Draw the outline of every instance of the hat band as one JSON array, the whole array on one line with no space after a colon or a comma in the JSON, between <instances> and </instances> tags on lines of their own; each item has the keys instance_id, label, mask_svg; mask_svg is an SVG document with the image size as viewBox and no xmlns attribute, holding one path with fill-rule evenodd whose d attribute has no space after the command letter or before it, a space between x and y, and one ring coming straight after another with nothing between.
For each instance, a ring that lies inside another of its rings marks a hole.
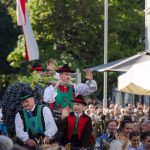
<instances>
[{"instance_id":1,"label":"hat band","mask_svg":"<svg viewBox=\"0 0 150 150\"><path fill-rule=\"evenodd\" d=\"M72 102L81 103L85 104L85 102L83 100L79 99L74 99L74 101Z\"/></svg>"},{"instance_id":2,"label":"hat band","mask_svg":"<svg viewBox=\"0 0 150 150\"><path fill-rule=\"evenodd\" d=\"M79 99L74 99L74 101L85 102L83 100Z\"/></svg>"},{"instance_id":3,"label":"hat band","mask_svg":"<svg viewBox=\"0 0 150 150\"><path fill-rule=\"evenodd\" d=\"M28 98L32 97L32 94L31 94L24 96L20 98L20 100L24 100Z\"/></svg>"}]
</instances>

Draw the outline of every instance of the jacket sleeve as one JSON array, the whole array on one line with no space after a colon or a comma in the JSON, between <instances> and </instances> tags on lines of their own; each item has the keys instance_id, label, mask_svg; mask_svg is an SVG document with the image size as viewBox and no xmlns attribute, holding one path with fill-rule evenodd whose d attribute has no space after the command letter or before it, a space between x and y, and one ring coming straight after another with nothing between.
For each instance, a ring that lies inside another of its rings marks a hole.
<instances>
[{"instance_id":1,"label":"jacket sleeve","mask_svg":"<svg viewBox=\"0 0 150 150\"><path fill-rule=\"evenodd\" d=\"M62 132L63 131L67 128L67 117L62 120L61 118L60 118L55 121L58 128L58 131Z\"/></svg>"},{"instance_id":2,"label":"jacket sleeve","mask_svg":"<svg viewBox=\"0 0 150 150\"><path fill-rule=\"evenodd\" d=\"M75 93L76 97L77 95L81 95L85 96L90 94L96 91L97 89L97 84L95 80L87 80L86 83L82 83L74 84Z\"/></svg>"},{"instance_id":3,"label":"jacket sleeve","mask_svg":"<svg viewBox=\"0 0 150 150\"><path fill-rule=\"evenodd\" d=\"M92 132L92 122L90 117L86 125L82 136L81 147L89 147L90 145L90 140Z\"/></svg>"}]
</instances>

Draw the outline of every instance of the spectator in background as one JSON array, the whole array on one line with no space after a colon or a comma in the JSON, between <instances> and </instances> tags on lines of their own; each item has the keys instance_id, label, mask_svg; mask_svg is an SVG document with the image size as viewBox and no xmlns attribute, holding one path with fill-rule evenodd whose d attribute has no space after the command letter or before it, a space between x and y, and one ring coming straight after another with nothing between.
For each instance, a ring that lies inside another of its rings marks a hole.
<instances>
[{"instance_id":1,"label":"spectator in background","mask_svg":"<svg viewBox=\"0 0 150 150\"><path fill-rule=\"evenodd\" d=\"M136 105L137 109L139 107L143 107L142 104L143 103L137 102Z\"/></svg>"},{"instance_id":2,"label":"spectator in background","mask_svg":"<svg viewBox=\"0 0 150 150\"><path fill-rule=\"evenodd\" d=\"M146 120L150 119L150 106L144 105L143 111L144 113L144 117L145 115Z\"/></svg>"},{"instance_id":3,"label":"spectator in background","mask_svg":"<svg viewBox=\"0 0 150 150\"><path fill-rule=\"evenodd\" d=\"M143 132L150 131L150 120L146 120L142 123L141 124L141 132Z\"/></svg>"},{"instance_id":4,"label":"spectator in background","mask_svg":"<svg viewBox=\"0 0 150 150\"><path fill-rule=\"evenodd\" d=\"M127 107L124 112L125 113L120 116L120 121L127 120L133 121L133 114L132 109Z\"/></svg>"},{"instance_id":5,"label":"spectator in background","mask_svg":"<svg viewBox=\"0 0 150 150\"><path fill-rule=\"evenodd\" d=\"M116 104L114 108L114 111L116 111L120 113L121 108L119 104Z\"/></svg>"},{"instance_id":6,"label":"spectator in background","mask_svg":"<svg viewBox=\"0 0 150 150\"><path fill-rule=\"evenodd\" d=\"M140 150L140 149L141 145L140 147L141 142L140 141L140 132L134 131L132 131L129 135L129 137L131 144L127 146L127 150Z\"/></svg>"},{"instance_id":7,"label":"spectator in background","mask_svg":"<svg viewBox=\"0 0 150 150\"><path fill-rule=\"evenodd\" d=\"M109 110L110 117L111 119L115 119L114 110L112 109Z\"/></svg>"},{"instance_id":8,"label":"spectator in background","mask_svg":"<svg viewBox=\"0 0 150 150\"><path fill-rule=\"evenodd\" d=\"M116 120L119 121L120 120L121 108L119 104L116 104L114 108L114 115Z\"/></svg>"},{"instance_id":9,"label":"spectator in background","mask_svg":"<svg viewBox=\"0 0 150 150\"><path fill-rule=\"evenodd\" d=\"M109 109L113 109L114 110L115 105L114 104L110 104Z\"/></svg>"},{"instance_id":10,"label":"spectator in background","mask_svg":"<svg viewBox=\"0 0 150 150\"><path fill-rule=\"evenodd\" d=\"M112 141L110 144L110 150L126 150L127 147L130 143L129 138L129 134L132 132L133 128L133 122L129 120L123 120L120 125L120 133L119 131L117 138L116 136L116 140Z\"/></svg>"},{"instance_id":11,"label":"spectator in background","mask_svg":"<svg viewBox=\"0 0 150 150\"><path fill-rule=\"evenodd\" d=\"M8 150L13 147L13 142L9 137L2 135L0 137L0 150Z\"/></svg>"},{"instance_id":12,"label":"spectator in background","mask_svg":"<svg viewBox=\"0 0 150 150\"><path fill-rule=\"evenodd\" d=\"M90 116L91 114L91 110L90 109L86 109L85 112L86 115Z\"/></svg>"},{"instance_id":13,"label":"spectator in background","mask_svg":"<svg viewBox=\"0 0 150 150\"><path fill-rule=\"evenodd\" d=\"M47 63L47 67L46 65L48 72L48 73L50 76L54 76L54 78L59 79L60 79L59 73L55 71L56 60L52 59L49 59Z\"/></svg>"},{"instance_id":14,"label":"spectator in background","mask_svg":"<svg viewBox=\"0 0 150 150\"><path fill-rule=\"evenodd\" d=\"M100 150L104 150L109 148L109 143L115 139L116 129L117 131L118 122L115 120L109 120L106 124L106 133L103 134L99 136L96 140L95 147L98 147L95 149Z\"/></svg>"},{"instance_id":15,"label":"spectator in background","mask_svg":"<svg viewBox=\"0 0 150 150\"><path fill-rule=\"evenodd\" d=\"M2 108L1 106L0 108L0 135L3 135L8 136L8 130L6 125L2 119L3 119Z\"/></svg>"},{"instance_id":16,"label":"spectator in background","mask_svg":"<svg viewBox=\"0 0 150 150\"><path fill-rule=\"evenodd\" d=\"M147 131L143 133L141 137L142 141L142 145L140 150L150 150L150 131Z\"/></svg>"},{"instance_id":17,"label":"spectator in background","mask_svg":"<svg viewBox=\"0 0 150 150\"><path fill-rule=\"evenodd\" d=\"M142 107L137 107L139 108L134 109L134 116L133 114L134 118L134 121L137 122L141 119L139 118L143 118L144 117L145 119L143 109Z\"/></svg>"}]
</instances>

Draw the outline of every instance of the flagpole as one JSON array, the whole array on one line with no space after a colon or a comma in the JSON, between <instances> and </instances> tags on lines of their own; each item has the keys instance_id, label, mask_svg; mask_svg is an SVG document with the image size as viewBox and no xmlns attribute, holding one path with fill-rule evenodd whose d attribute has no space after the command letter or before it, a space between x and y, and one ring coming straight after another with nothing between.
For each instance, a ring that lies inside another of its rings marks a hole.
<instances>
[{"instance_id":1,"label":"flagpole","mask_svg":"<svg viewBox=\"0 0 150 150\"><path fill-rule=\"evenodd\" d=\"M108 0L104 0L104 64L105 64L109 61L107 60L108 58L107 59L108 51ZM103 93L103 107L104 109L107 108L107 72L104 72L104 78Z\"/></svg>"}]
</instances>

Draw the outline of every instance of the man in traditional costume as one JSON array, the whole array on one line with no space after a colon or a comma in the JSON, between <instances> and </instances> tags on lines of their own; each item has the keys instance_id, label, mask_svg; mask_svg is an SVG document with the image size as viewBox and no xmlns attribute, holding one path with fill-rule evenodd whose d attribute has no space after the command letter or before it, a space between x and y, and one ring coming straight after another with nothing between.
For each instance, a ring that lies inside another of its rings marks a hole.
<instances>
[{"instance_id":1,"label":"man in traditional costume","mask_svg":"<svg viewBox=\"0 0 150 150\"><path fill-rule=\"evenodd\" d=\"M52 139L54 135L55 135L57 131L57 127L53 118L51 111L48 107L41 105L35 105L35 102L32 94L31 89L26 90L22 91L20 99L23 109L19 112L16 114L15 121L15 125L16 135L24 145L32 149L35 149L40 138L41 140L42 138L42 142L47 143L49 143L50 139Z\"/></svg>"},{"instance_id":2,"label":"man in traditional costume","mask_svg":"<svg viewBox=\"0 0 150 150\"><path fill-rule=\"evenodd\" d=\"M86 83L71 84L71 74L75 72L75 71L70 68L66 63L65 65L61 67L56 71L59 73L60 79L53 85L51 85L45 89L44 94L44 102L49 103L50 103L50 108L53 110L58 110L61 112L63 111L61 110L67 107L73 109L73 101L72 103L73 98L78 95L82 95L85 96L94 92L97 90L97 84L95 80L93 80L93 76L91 71L88 69L85 70L86 75L85 76L87 80Z\"/></svg>"}]
</instances>

